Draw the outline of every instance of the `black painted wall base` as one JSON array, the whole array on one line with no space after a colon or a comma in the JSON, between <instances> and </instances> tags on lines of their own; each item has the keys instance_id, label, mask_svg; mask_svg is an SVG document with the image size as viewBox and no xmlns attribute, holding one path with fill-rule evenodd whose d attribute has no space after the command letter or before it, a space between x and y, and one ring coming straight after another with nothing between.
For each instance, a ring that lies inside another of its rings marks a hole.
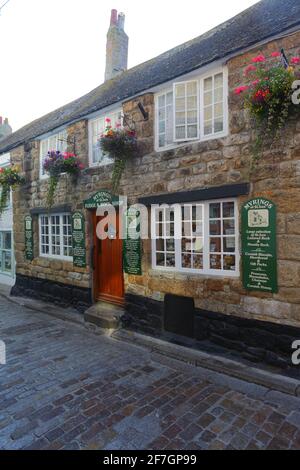
<instances>
[{"instance_id":1,"label":"black painted wall base","mask_svg":"<svg viewBox=\"0 0 300 470\"><path fill-rule=\"evenodd\" d=\"M291 347L293 341L300 339L300 328L260 321L244 319L203 310L195 309L194 314L194 339L200 341L207 341L236 352L245 359L254 362L260 362L282 368L292 367L291 358L293 351ZM126 313L124 317L124 327L158 337L165 337L164 324L164 303L135 295L130 294L126 296Z\"/></svg>"},{"instance_id":2,"label":"black painted wall base","mask_svg":"<svg viewBox=\"0 0 300 470\"><path fill-rule=\"evenodd\" d=\"M37 278L17 274L15 286L11 289L11 295L16 296L29 297L57 305L65 308L72 307L83 313L88 308L92 305L92 294L91 289L82 288Z\"/></svg>"}]
</instances>

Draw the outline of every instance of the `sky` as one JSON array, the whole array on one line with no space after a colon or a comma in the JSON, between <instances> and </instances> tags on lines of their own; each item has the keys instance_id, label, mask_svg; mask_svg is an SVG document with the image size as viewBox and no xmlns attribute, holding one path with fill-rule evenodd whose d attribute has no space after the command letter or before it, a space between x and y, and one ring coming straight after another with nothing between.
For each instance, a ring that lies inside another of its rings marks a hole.
<instances>
[{"instance_id":1,"label":"sky","mask_svg":"<svg viewBox=\"0 0 300 470\"><path fill-rule=\"evenodd\" d=\"M110 0L12 0L1 10L0 21L0 116L8 117L14 131L35 119L85 94L102 83L105 69L105 59L106 37L112 7L126 14L125 29L129 37L129 67L133 67L205 32L254 4L258 0L216 0L212 3L202 0L187 0L183 3L175 0ZM6 0L0 0L1 6Z\"/></svg>"}]
</instances>

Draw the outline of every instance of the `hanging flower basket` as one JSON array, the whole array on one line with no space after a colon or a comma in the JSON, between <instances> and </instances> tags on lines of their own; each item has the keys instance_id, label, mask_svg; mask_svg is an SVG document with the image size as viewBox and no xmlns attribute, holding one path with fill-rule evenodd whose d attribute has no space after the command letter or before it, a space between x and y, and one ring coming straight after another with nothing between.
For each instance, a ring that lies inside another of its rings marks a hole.
<instances>
[{"instance_id":1,"label":"hanging flower basket","mask_svg":"<svg viewBox=\"0 0 300 470\"><path fill-rule=\"evenodd\" d=\"M60 176L65 173L71 175L73 183L76 183L78 177L81 171L84 167L83 166L78 159L75 154L69 153L62 153L59 151L50 151L47 156L44 162L43 167L45 172L50 175L49 187L47 197L47 205L50 209L53 205L55 192L59 181Z\"/></svg>"},{"instance_id":2,"label":"hanging flower basket","mask_svg":"<svg viewBox=\"0 0 300 470\"><path fill-rule=\"evenodd\" d=\"M296 107L292 101L292 85L295 80L299 79L299 71L300 57L293 57L290 62L291 66L284 66L281 53L275 52L268 58L262 55L253 58L251 64L245 69L244 74L247 84L237 87L234 92L237 95L243 95L245 108L249 110L250 115L253 120L257 135L254 151L254 158L256 161L262 152L266 139L271 138L276 142L289 117L297 111Z\"/></svg>"},{"instance_id":3,"label":"hanging flower basket","mask_svg":"<svg viewBox=\"0 0 300 470\"><path fill-rule=\"evenodd\" d=\"M20 168L16 165L8 167L0 168L0 184L1 188L0 205L0 216L7 207L9 198L10 191L21 185L25 183L25 178L20 175Z\"/></svg>"},{"instance_id":4,"label":"hanging flower basket","mask_svg":"<svg viewBox=\"0 0 300 470\"><path fill-rule=\"evenodd\" d=\"M114 129L111 125L111 121L108 117L106 120L106 128L100 139L100 146L103 153L109 155L113 160L112 190L116 193L118 190L121 178L127 162L130 158L137 156L138 150L137 140L135 131L129 129L123 128L118 123Z\"/></svg>"}]
</instances>

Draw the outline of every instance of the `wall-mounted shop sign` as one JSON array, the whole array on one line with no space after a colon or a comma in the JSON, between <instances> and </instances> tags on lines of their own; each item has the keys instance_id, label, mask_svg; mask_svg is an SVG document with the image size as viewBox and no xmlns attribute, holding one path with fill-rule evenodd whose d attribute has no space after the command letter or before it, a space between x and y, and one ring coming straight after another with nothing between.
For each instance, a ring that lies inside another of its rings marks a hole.
<instances>
[{"instance_id":1,"label":"wall-mounted shop sign","mask_svg":"<svg viewBox=\"0 0 300 470\"><path fill-rule=\"evenodd\" d=\"M33 221L32 217L30 215L26 216L25 215L24 223L25 243L25 259L31 262L34 258L34 251L33 230Z\"/></svg>"},{"instance_id":2,"label":"wall-mounted shop sign","mask_svg":"<svg viewBox=\"0 0 300 470\"><path fill-rule=\"evenodd\" d=\"M110 192L106 191L99 191L96 193L90 198L84 201L84 205L85 209L97 209L98 207L110 205L117 206L117 207L120 205L119 196L112 195Z\"/></svg>"},{"instance_id":3,"label":"wall-mounted shop sign","mask_svg":"<svg viewBox=\"0 0 300 470\"><path fill-rule=\"evenodd\" d=\"M142 248L141 243L141 238L136 238L136 234L140 232L139 212L134 209L128 209L124 215L124 222L126 238L123 241L123 268L125 273L133 275L142 275L141 258L141 252Z\"/></svg>"},{"instance_id":4,"label":"wall-mounted shop sign","mask_svg":"<svg viewBox=\"0 0 300 470\"><path fill-rule=\"evenodd\" d=\"M85 218L81 212L75 212L72 216L72 226L73 248L73 264L75 267L86 268L86 254L85 231Z\"/></svg>"},{"instance_id":5,"label":"wall-mounted shop sign","mask_svg":"<svg viewBox=\"0 0 300 470\"><path fill-rule=\"evenodd\" d=\"M262 198L255 198L244 204L242 210L242 241L243 275L243 284L245 289L274 293L278 292L277 275L276 233L276 207L274 203L269 200Z\"/></svg>"}]
</instances>

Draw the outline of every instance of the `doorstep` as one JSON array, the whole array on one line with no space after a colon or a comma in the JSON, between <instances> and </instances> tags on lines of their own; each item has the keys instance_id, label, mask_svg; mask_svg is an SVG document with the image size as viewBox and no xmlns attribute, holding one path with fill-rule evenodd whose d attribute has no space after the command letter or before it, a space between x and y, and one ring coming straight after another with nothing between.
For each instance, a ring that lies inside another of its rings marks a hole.
<instances>
[{"instance_id":1,"label":"doorstep","mask_svg":"<svg viewBox=\"0 0 300 470\"><path fill-rule=\"evenodd\" d=\"M298 397L300 396L300 380L266 370L262 368L253 367L243 362L231 359L224 356L193 349L139 333L124 329L119 329L112 334L113 339L126 342L149 349L153 353L163 355L194 366L203 368L241 380L265 387L272 390Z\"/></svg>"},{"instance_id":2,"label":"doorstep","mask_svg":"<svg viewBox=\"0 0 300 470\"><path fill-rule=\"evenodd\" d=\"M121 324L121 318L124 314L124 308L118 305L116 305L103 301L99 301L84 312L84 320L86 324L90 324L100 328L101 329L110 331L111 333L119 328Z\"/></svg>"}]
</instances>

